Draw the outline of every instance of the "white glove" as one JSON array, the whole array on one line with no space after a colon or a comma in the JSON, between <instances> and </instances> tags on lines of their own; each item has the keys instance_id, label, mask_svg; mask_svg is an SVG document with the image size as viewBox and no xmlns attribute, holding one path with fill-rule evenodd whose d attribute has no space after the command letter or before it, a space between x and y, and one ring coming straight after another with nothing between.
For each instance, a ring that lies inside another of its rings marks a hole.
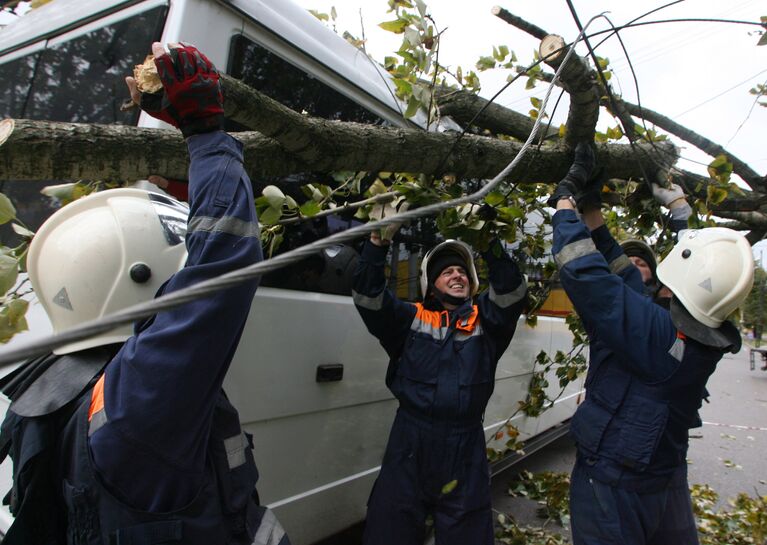
<instances>
[{"instance_id":1,"label":"white glove","mask_svg":"<svg viewBox=\"0 0 767 545\"><path fill-rule=\"evenodd\" d=\"M376 204L370 209L369 216L370 220L377 221L394 216L408 210L409 204L403 196L384 204ZM382 242L387 243L391 241L394 236L402 226L402 222L396 222L384 227L380 231L380 237Z\"/></svg>"},{"instance_id":2,"label":"white glove","mask_svg":"<svg viewBox=\"0 0 767 545\"><path fill-rule=\"evenodd\" d=\"M671 203L679 199L684 199L685 195L681 187L677 184L671 183L669 188L663 187L653 182L652 185L652 190L653 196L658 203L668 208Z\"/></svg>"}]
</instances>

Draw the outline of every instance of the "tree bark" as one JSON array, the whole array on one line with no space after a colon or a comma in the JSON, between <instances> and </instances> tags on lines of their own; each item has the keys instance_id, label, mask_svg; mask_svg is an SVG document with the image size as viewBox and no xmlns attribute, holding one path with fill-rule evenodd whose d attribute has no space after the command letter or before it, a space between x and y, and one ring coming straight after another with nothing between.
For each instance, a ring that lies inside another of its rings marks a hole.
<instances>
[{"instance_id":1,"label":"tree bark","mask_svg":"<svg viewBox=\"0 0 767 545\"><path fill-rule=\"evenodd\" d=\"M573 53L560 73L560 79L563 87L570 96L570 104L566 126L565 141L567 145L573 147L580 141L593 142L595 129L599 114L599 90L593 73L585 60ZM563 38L555 35L548 35L541 42L539 52L545 63L557 70L567 56L567 49Z\"/></svg>"},{"instance_id":2,"label":"tree bark","mask_svg":"<svg viewBox=\"0 0 767 545\"><path fill-rule=\"evenodd\" d=\"M492 133L508 135L523 141L527 139L533 128L534 120L526 115L499 105L472 93L463 90L440 87L436 91L437 102L441 114L450 117L463 126L468 128L469 123ZM548 136L557 136L559 131L551 128L547 131L541 130Z\"/></svg>"},{"instance_id":3,"label":"tree bark","mask_svg":"<svg viewBox=\"0 0 767 545\"><path fill-rule=\"evenodd\" d=\"M273 140L258 133L246 132L235 134L245 145L246 169L258 186L258 178L280 176L303 172L352 170L357 171L386 171L434 174L454 173L460 178L489 178L494 176L516 156L521 146L517 143L469 135L463 136L440 173L435 170L452 148L457 135L335 122L315 125L324 127L315 135L324 141L325 156L316 155L313 162L299 160ZM132 181L154 174L177 179L185 179L188 166L186 147L179 132L112 125L93 125L23 120L2 120L0 126L0 161L0 179L51 179L68 180L87 179ZM567 149L559 147L530 148L520 167L510 175L509 181L554 183L563 177L570 165L571 155ZM635 156L629 145L598 146L598 159L609 177L628 179L637 175ZM671 154L677 153L672 144L666 144L665 151Z\"/></svg>"}]
</instances>

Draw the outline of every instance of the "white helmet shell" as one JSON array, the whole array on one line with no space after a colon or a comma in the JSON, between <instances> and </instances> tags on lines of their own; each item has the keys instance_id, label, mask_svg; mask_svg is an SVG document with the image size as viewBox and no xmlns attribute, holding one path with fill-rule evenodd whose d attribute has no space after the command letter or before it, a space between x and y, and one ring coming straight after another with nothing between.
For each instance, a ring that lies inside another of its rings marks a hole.
<instances>
[{"instance_id":1,"label":"white helmet shell","mask_svg":"<svg viewBox=\"0 0 767 545\"><path fill-rule=\"evenodd\" d=\"M421 266L420 279L422 296L425 298L428 291L428 265L429 261L442 252L447 251L457 253L462 256L468 267L467 272L470 284L470 297L476 295L479 287L479 282L472 251L468 245L461 241L449 239L434 247L427 253L422 261Z\"/></svg>"},{"instance_id":2,"label":"white helmet shell","mask_svg":"<svg viewBox=\"0 0 767 545\"><path fill-rule=\"evenodd\" d=\"M92 194L77 200L57 211L42 225L32 240L27 260L27 266L31 283L51 322L55 333L151 299L162 284L185 264L186 258L185 238L188 207L168 196L137 189L114 189ZM133 327L129 324L96 336L57 348L55 354L64 354L92 347L124 341L132 335Z\"/></svg>"},{"instance_id":3,"label":"white helmet shell","mask_svg":"<svg viewBox=\"0 0 767 545\"><path fill-rule=\"evenodd\" d=\"M743 303L752 288L754 275L754 263L751 246L742 234L728 228L715 227L703 229L683 231L678 242L665 259L657 267L658 280L670 289L686 309L695 319L709 327L718 328L727 317Z\"/></svg>"}]
</instances>

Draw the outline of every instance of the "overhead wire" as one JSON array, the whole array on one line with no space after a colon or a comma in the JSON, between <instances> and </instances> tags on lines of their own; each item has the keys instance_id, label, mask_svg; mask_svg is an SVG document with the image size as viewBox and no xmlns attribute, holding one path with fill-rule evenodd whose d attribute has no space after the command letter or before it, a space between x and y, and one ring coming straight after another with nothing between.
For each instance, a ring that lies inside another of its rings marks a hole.
<instances>
[{"instance_id":1,"label":"overhead wire","mask_svg":"<svg viewBox=\"0 0 767 545\"><path fill-rule=\"evenodd\" d=\"M381 220L360 225L324 238L271 258L199 283L194 285L124 309L59 333L21 343L17 347L0 349L0 367L48 352L58 347L93 336L153 315L162 310L168 310L297 262L332 246L353 240L360 236L393 224L399 224L484 198L512 172L523 158L536 136L542 121L540 116L534 124L529 136L515 157L504 169L477 191L469 195L407 211ZM598 16L591 18L569 48L541 104L541 111L545 108L559 75L574 53L575 46L583 37L587 28Z\"/></svg>"}]
</instances>

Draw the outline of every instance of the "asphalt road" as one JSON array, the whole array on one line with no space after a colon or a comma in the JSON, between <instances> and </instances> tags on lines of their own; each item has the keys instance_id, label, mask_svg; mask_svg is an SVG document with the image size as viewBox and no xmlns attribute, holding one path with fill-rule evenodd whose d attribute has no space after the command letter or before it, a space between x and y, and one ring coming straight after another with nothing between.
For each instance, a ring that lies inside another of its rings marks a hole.
<instances>
[{"instance_id":1,"label":"asphalt road","mask_svg":"<svg viewBox=\"0 0 767 545\"><path fill-rule=\"evenodd\" d=\"M709 484L720 496L720 506L726 506L726 500L742 493L767 495L767 371L760 370L761 362L757 360L757 368L752 372L749 367L749 349L746 345L738 354L725 356L707 385L711 396L700 412L704 426L691 431L690 449L688 455L690 484ZM574 462L575 452L572 442L568 437L563 437L530 456L518 464L495 477L493 481L493 507L496 512L512 514L520 524L541 527L545 522L536 516L537 503L526 499L510 497L507 492L509 482L522 470L534 472L546 471L569 472ZM322 545L360 545L360 534L358 529L322 543ZM545 526L548 530L561 533L569 538L569 531L550 522Z\"/></svg>"}]
</instances>

